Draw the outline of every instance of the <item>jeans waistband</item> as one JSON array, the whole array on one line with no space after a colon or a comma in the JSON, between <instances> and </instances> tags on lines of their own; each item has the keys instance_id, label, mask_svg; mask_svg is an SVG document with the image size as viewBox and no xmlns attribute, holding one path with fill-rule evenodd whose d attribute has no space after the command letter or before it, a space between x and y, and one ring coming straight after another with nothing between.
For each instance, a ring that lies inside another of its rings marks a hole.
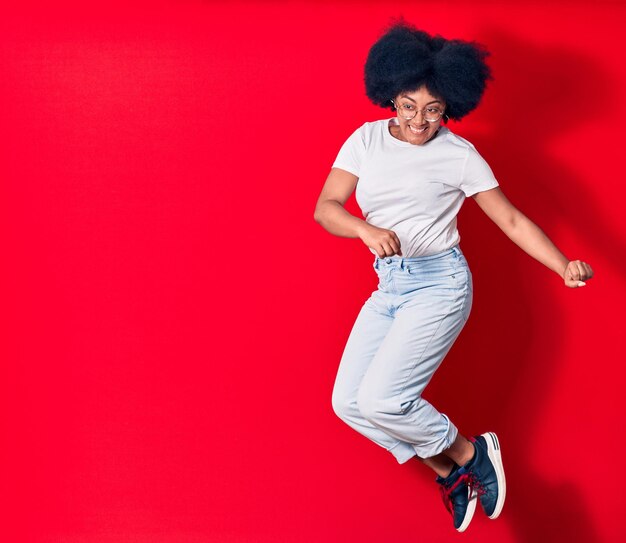
<instances>
[{"instance_id":1,"label":"jeans waistband","mask_svg":"<svg viewBox=\"0 0 626 543\"><path fill-rule=\"evenodd\" d=\"M425 255L410 257L405 257L396 255L391 257L387 257L381 258L376 255L375 256L373 265L375 269L379 269L380 266L385 266L403 268L407 265L414 264L412 265L429 262L433 264L436 262L430 262L452 256L457 260L464 256L459 244L457 244L451 248L441 252L429 255Z\"/></svg>"}]
</instances>

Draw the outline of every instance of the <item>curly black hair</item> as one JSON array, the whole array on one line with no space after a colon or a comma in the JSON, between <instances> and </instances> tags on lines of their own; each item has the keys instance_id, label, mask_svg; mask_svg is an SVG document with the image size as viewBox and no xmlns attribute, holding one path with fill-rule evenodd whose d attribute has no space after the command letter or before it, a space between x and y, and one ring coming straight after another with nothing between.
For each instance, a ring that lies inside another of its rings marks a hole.
<instances>
[{"instance_id":1,"label":"curly black hair","mask_svg":"<svg viewBox=\"0 0 626 543\"><path fill-rule=\"evenodd\" d=\"M477 107L483 95L487 81L493 79L490 68L484 61L490 54L482 45L474 41L468 42L456 39L446 39L438 35L432 36L408 23L401 17L399 21L392 23L388 30L370 48L365 65L364 79L367 97L377 106L395 108L390 100L403 92L411 92L423 86L434 96L443 99L446 103L446 115L455 120L459 120Z\"/></svg>"}]
</instances>

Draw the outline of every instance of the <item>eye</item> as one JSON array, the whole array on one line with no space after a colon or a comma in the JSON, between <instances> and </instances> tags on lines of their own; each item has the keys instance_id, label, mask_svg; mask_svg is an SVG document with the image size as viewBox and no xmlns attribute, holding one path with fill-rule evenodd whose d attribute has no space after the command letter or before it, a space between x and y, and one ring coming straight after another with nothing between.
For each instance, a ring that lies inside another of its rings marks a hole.
<instances>
[{"instance_id":1,"label":"eye","mask_svg":"<svg viewBox=\"0 0 626 543\"><path fill-rule=\"evenodd\" d=\"M428 107L428 112L434 113L438 113L440 110L438 108L434 107L430 107L429 109Z\"/></svg>"},{"instance_id":2,"label":"eye","mask_svg":"<svg viewBox=\"0 0 626 543\"><path fill-rule=\"evenodd\" d=\"M410 104L403 104L402 106L404 109L411 110L413 109L413 106Z\"/></svg>"}]
</instances>

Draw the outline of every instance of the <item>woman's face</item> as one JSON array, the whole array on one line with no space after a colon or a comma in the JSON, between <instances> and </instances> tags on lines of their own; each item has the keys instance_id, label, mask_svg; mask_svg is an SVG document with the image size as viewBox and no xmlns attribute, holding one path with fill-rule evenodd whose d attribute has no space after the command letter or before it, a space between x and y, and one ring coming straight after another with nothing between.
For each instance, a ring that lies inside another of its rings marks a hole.
<instances>
[{"instance_id":1,"label":"woman's face","mask_svg":"<svg viewBox=\"0 0 626 543\"><path fill-rule=\"evenodd\" d=\"M441 121L429 122L424 119L424 115L426 108L431 108L435 107L439 109L443 112L446 106L445 102L430 94L424 86L415 91L399 94L394 100L397 110L397 115L399 123L399 131L398 135L399 139L403 140L416 145L422 145L432 138L440 127ZM406 120L406 116L413 115L417 109L418 113L410 120ZM410 105L410 109L403 109L405 105Z\"/></svg>"}]
</instances>

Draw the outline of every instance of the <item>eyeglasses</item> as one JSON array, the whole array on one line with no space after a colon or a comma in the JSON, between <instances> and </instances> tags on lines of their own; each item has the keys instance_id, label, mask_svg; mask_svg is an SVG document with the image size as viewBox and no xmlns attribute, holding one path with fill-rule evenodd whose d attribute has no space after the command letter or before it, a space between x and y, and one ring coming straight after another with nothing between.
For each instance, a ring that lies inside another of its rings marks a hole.
<instances>
[{"instance_id":1,"label":"eyeglasses","mask_svg":"<svg viewBox=\"0 0 626 543\"><path fill-rule=\"evenodd\" d=\"M401 116L406 120L411 120L421 111L424 117L427 122L436 122L440 120L443 115L443 111L439 108L434 106L428 106L422 110L417 109L414 105L407 102L401 103L398 108L394 100L390 100L393 104L395 109L400 112Z\"/></svg>"}]
</instances>

